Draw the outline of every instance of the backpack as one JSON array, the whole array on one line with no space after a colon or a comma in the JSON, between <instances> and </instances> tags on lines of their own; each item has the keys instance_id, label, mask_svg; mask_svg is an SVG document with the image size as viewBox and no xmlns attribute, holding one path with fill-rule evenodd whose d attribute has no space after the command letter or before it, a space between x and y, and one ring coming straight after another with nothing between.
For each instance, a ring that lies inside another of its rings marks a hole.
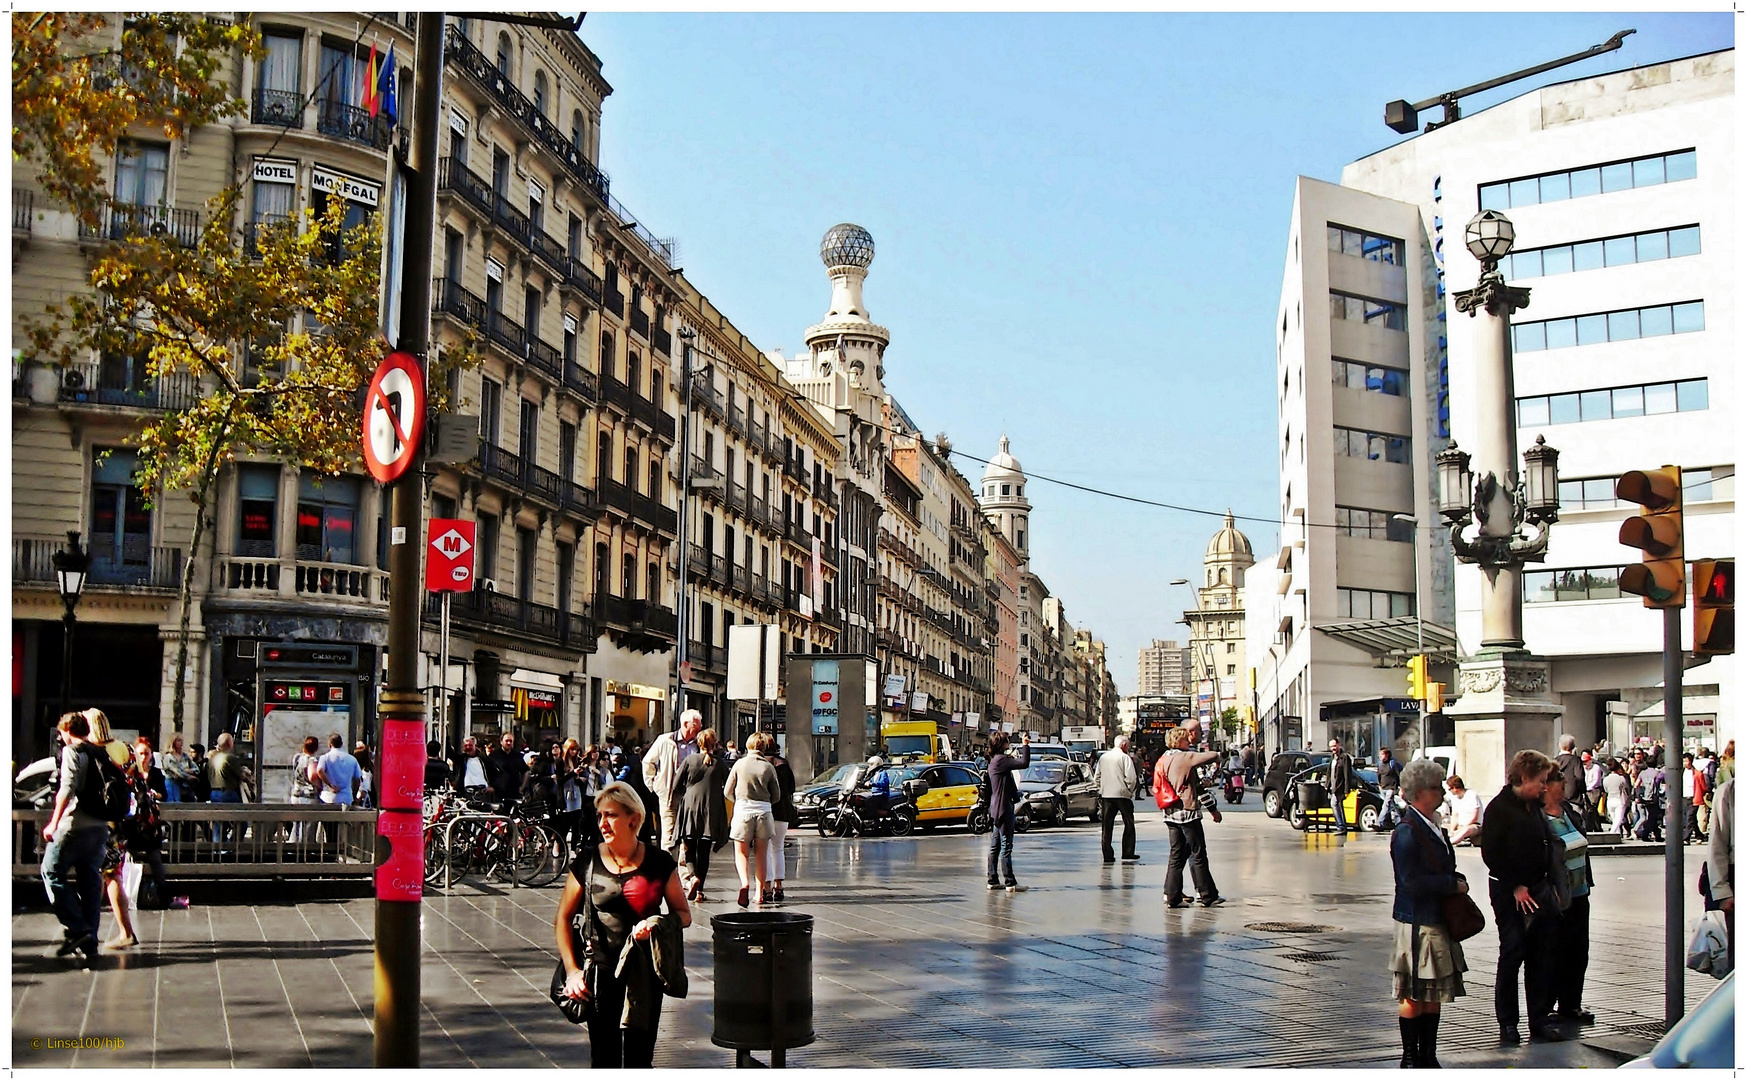
<instances>
[{"instance_id":1,"label":"backpack","mask_svg":"<svg viewBox=\"0 0 1746 1080\"><path fill-rule=\"evenodd\" d=\"M102 747L85 744L88 749L82 748L91 762L79 795L80 806L88 813L109 822L122 821L128 817L131 807L132 789L125 774Z\"/></svg>"},{"instance_id":2,"label":"backpack","mask_svg":"<svg viewBox=\"0 0 1746 1080\"><path fill-rule=\"evenodd\" d=\"M1167 772L1168 754L1160 758L1155 769L1153 786L1156 804L1159 810L1167 812L1183 808L1181 796L1168 779Z\"/></svg>"}]
</instances>

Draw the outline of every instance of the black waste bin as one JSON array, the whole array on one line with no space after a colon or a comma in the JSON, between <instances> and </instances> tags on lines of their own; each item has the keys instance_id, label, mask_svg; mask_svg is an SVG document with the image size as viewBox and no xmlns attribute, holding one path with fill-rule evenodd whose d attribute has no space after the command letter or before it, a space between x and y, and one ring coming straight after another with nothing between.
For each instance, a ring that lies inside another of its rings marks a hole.
<instances>
[{"instance_id":1,"label":"black waste bin","mask_svg":"<svg viewBox=\"0 0 1746 1080\"><path fill-rule=\"evenodd\" d=\"M715 993L712 1043L739 1051L771 1050L773 1065L782 1063L779 1056L789 1049L808 1045L815 1040L813 1024L812 953L813 917L799 912L729 912L712 918Z\"/></svg>"},{"instance_id":2,"label":"black waste bin","mask_svg":"<svg viewBox=\"0 0 1746 1080\"><path fill-rule=\"evenodd\" d=\"M1297 785L1297 803L1299 808L1306 812L1330 808L1327 788L1323 783L1316 781L1300 781Z\"/></svg>"}]
</instances>

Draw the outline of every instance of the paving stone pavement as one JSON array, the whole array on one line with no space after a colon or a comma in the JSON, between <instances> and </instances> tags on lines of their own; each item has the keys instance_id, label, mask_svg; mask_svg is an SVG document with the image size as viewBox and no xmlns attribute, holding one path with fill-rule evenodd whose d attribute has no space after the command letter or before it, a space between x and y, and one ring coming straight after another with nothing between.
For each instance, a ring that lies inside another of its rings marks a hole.
<instances>
[{"instance_id":1,"label":"paving stone pavement","mask_svg":"<svg viewBox=\"0 0 1746 1080\"><path fill-rule=\"evenodd\" d=\"M789 1053L791 1067L1392 1066L1400 1052L1385 958L1392 944L1391 879L1385 835L1303 835L1245 805L1208 829L1213 871L1229 903L1220 909L1165 910L1161 898L1167 840L1156 814L1142 815L1139 864L1101 865L1094 826L1039 829L1018 837L1015 862L1028 893L986 892L981 868L986 841L955 828L903 839L825 840L809 829L790 838L787 908L814 916L815 1043ZM59 925L41 905L13 915L13 1064L22 1067L366 1067L371 1062L372 901L201 904L187 910L142 913L141 945L86 972L51 956ZM544 997L555 957L552 924L558 891L467 887L427 895L424 912L422 1065L578 1068L589 1061L586 1033L567 1024ZM1587 1004L1600 1020L1584 1037L1658 1034L1661 1014L1661 859L1622 856L1597 859ZM1469 996L1445 1010L1440 1055L1446 1066L1611 1068L1618 1060L1580 1042L1498 1047L1491 1002L1497 938L1491 929L1467 943ZM711 1044L710 915L736 909L730 902L699 905L687 938L691 995L665 1004L657 1066L731 1066L734 1054ZM718 857L711 895L732 898L731 859ZM1705 976L1685 973L1688 1008L1715 984ZM119 1039L82 1048L49 1048L47 1039ZM1469 880L1484 881L1477 851L1459 857ZM1694 897L1699 850L1688 849L1688 897ZM1256 924L1309 923L1320 929L1290 933Z\"/></svg>"}]
</instances>

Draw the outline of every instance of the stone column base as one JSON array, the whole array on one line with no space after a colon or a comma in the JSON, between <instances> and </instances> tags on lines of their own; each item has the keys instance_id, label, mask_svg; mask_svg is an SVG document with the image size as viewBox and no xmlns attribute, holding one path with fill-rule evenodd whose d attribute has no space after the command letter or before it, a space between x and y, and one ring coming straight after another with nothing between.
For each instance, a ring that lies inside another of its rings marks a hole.
<instances>
[{"instance_id":1,"label":"stone column base","mask_svg":"<svg viewBox=\"0 0 1746 1080\"><path fill-rule=\"evenodd\" d=\"M1552 757L1563 706L1550 699L1550 663L1525 652L1483 653L1459 665L1459 701L1445 712L1454 720L1457 767L1467 787L1490 801L1504 785L1508 761L1519 750L1534 748Z\"/></svg>"}]
</instances>

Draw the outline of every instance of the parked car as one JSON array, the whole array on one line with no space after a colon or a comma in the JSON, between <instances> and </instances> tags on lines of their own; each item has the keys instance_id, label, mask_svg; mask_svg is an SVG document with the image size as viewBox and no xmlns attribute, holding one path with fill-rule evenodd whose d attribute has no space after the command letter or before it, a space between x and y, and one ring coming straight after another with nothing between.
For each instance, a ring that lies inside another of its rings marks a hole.
<instances>
[{"instance_id":1,"label":"parked car","mask_svg":"<svg viewBox=\"0 0 1746 1080\"><path fill-rule=\"evenodd\" d=\"M1276 753L1270 759L1261 784L1263 808L1268 817L1275 818L1284 817L1287 789L1293 776L1314 765L1326 763L1330 756L1327 752L1289 750Z\"/></svg>"},{"instance_id":2,"label":"parked car","mask_svg":"<svg viewBox=\"0 0 1746 1080\"><path fill-rule=\"evenodd\" d=\"M800 825L816 822L826 796L834 797L840 789L843 780L851 769L864 769L865 762L844 762L819 775L795 792L794 801L798 813Z\"/></svg>"},{"instance_id":3,"label":"parked car","mask_svg":"<svg viewBox=\"0 0 1746 1080\"><path fill-rule=\"evenodd\" d=\"M1041 758L1056 758L1066 760L1072 760L1072 754L1064 744L1056 743L1032 742L1030 746L1030 757L1033 762Z\"/></svg>"},{"instance_id":4,"label":"parked car","mask_svg":"<svg viewBox=\"0 0 1746 1080\"><path fill-rule=\"evenodd\" d=\"M1087 766L1082 763L1064 759L1048 759L1040 761L1033 759L1033 763L1017 775L1021 803L1028 809L1032 821L1064 824L1074 815L1083 814L1095 821L1098 811L1097 787Z\"/></svg>"},{"instance_id":5,"label":"parked car","mask_svg":"<svg viewBox=\"0 0 1746 1080\"><path fill-rule=\"evenodd\" d=\"M1384 800L1377 782L1377 771L1372 768L1354 768L1360 784L1344 795L1345 819L1350 827L1371 831L1380 831L1384 804ZM1327 785L1328 767L1325 761L1293 776L1286 790L1286 816L1292 829L1305 830L1311 823L1330 824L1335 820L1332 809L1327 807L1306 810L1298 805L1297 795L1299 782L1310 781Z\"/></svg>"}]
</instances>

